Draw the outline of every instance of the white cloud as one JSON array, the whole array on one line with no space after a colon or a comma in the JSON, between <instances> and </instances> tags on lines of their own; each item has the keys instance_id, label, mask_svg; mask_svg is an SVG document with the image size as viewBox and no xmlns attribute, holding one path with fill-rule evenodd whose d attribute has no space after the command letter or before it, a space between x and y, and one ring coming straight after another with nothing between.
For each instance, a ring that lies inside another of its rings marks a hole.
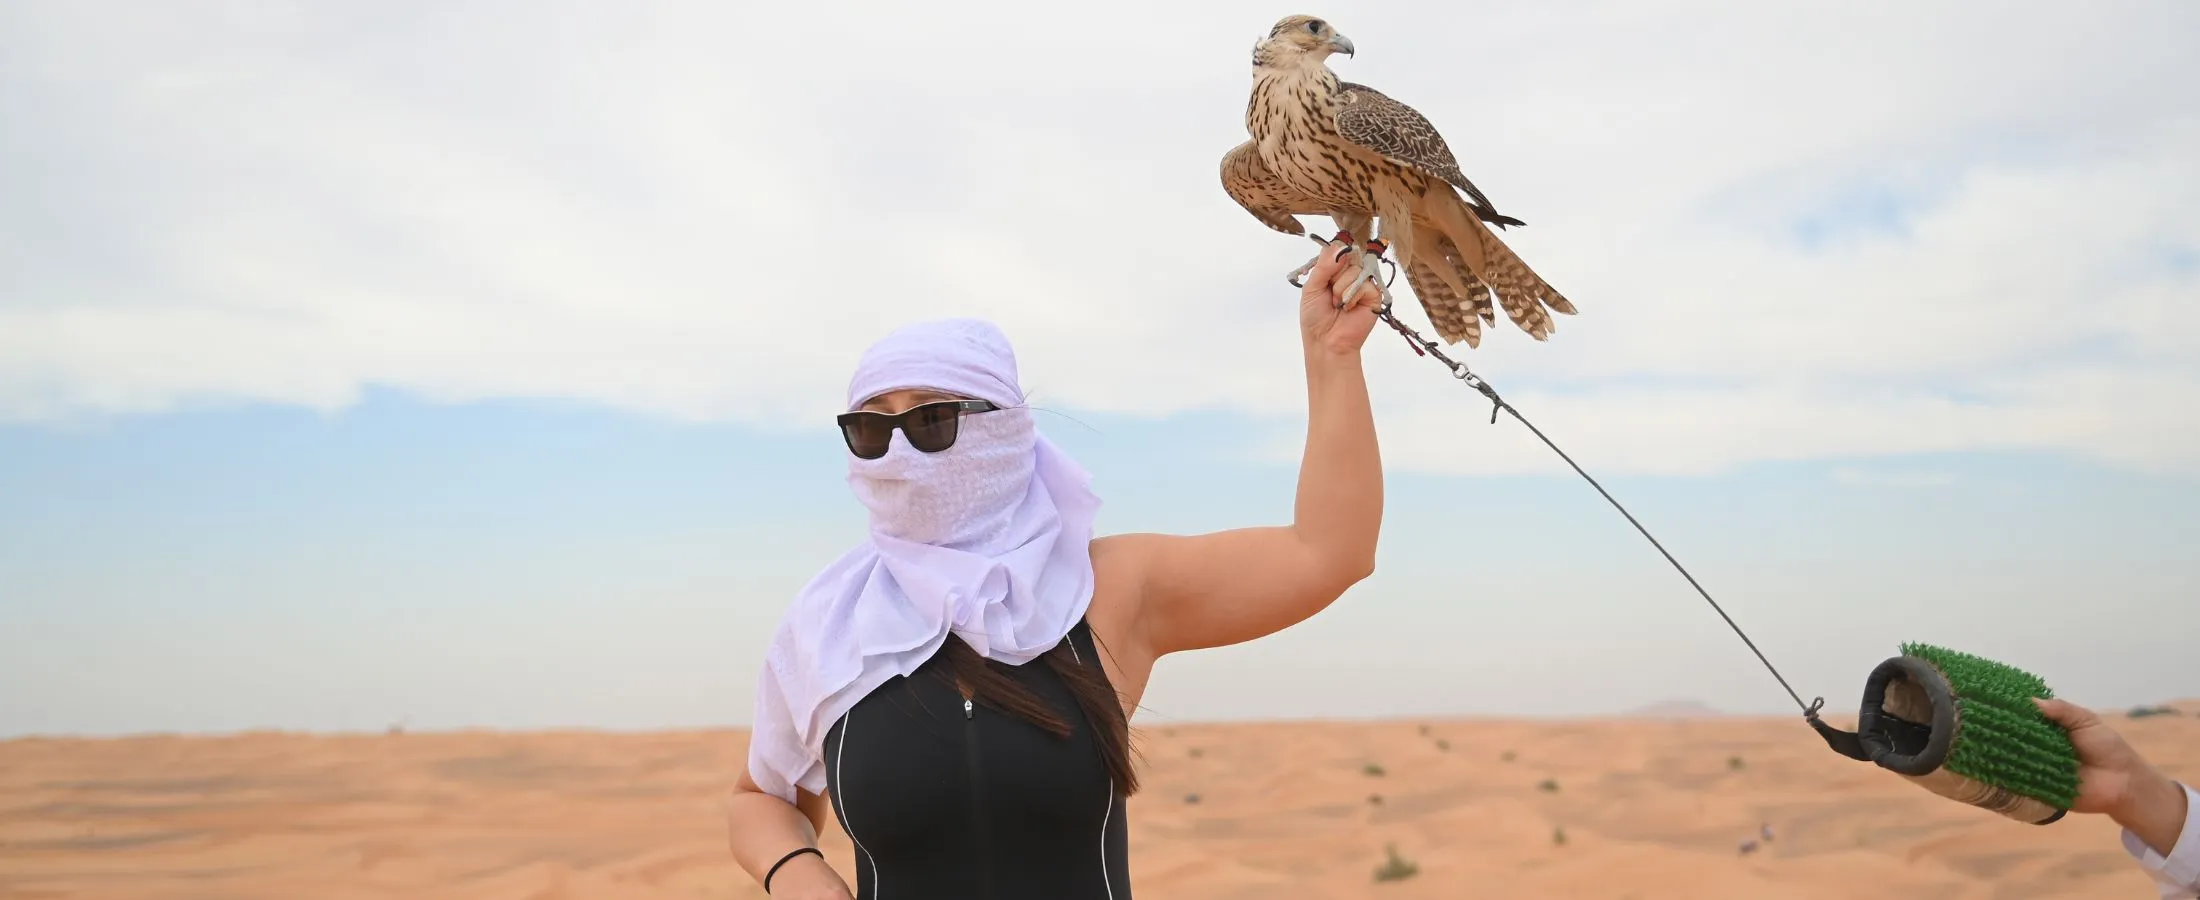
<instances>
[{"instance_id":1,"label":"white cloud","mask_svg":"<svg viewBox=\"0 0 2200 900\"><path fill-rule=\"evenodd\" d=\"M1028 380L1051 405L1155 413L1213 409L1290 418L1301 401L1287 272L1311 245L1268 232L1219 193L1215 161L1241 138L1247 50L1280 11L1252 4L1127 4L1069 14L1030 4L512 4L144 6L129 16L53 3L0 9L0 178L0 419L41 420L235 399L339 408L372 383L453 399L519 395L579 398L661 414L780 425L830 409L859 346L889 325L924 315L995 317L1016 337ZM2173 3L2027 10L1969 2L1811 13L1741 3L1461 5L1427 2L1322 9L1361 49L1335 67L1419 107L1444 129L1477 184L1530 226L1506 237L1583 310L1541 346L1505 324L1466 358L1594 472L1709 471L1756 460L1980 449L2044 449L2151 469L2194 468L2200 452L2200 273L2171 264L2200 250L2200 120L2179 86L2200 81L2188 44L2200 9ZM1515 425L1491 429L1473 396L1379 332L1369 354L1391 461L1446 471L1549 471L1560 464Z\"/></svg>"}]
</instances>

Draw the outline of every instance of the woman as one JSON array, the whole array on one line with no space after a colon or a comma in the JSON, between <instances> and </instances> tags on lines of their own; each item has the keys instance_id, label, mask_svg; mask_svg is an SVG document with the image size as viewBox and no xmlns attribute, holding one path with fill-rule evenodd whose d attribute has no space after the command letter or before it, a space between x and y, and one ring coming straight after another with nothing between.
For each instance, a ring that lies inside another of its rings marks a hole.
<instances>
[{"instance_id":1,"label":"woman","mask_svg":"<svg viewBox=\"0 0 2200 900\"><path fill-rule=\"evenodd\" d=\"M842 425L853 490L870 511L870 538L825 569L792 603L771 643L758 691L748 764L728 802L731 852L773 897L806 900L1046 898L1053 900L1128 900L1123 800L1136 789L1126 726L1161 655L1252 640L1309 618L1373 570L1382 505L1380 461L1360 359L1380 294L1369 284L1347 305L1337 300L1358 270L1346 237L1308 274L1300 308L1310 418L1293 524L1196 535L1091 535L1097 505L1082 470L1036 432L1006 339L989 325L964 319L899 329L866 351L852 380ZM856 845L854 893L814 848L829 811Z\"/></svg>"}]
</instances>

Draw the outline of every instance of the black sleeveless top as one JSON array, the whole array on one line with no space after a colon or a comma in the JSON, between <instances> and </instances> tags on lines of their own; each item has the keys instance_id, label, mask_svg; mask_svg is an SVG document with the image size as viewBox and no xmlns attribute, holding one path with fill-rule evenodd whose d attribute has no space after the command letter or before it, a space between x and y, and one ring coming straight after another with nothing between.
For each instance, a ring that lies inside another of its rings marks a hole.
<instances>
[{"instance_id":1,"label":"black sleeveless top","mask_svg":"<svg viewBox=\"0 0 2200 900\"><path fill-rule=\"evenodd\" d=\"M1065 740L983 704L968 703L943 672L944 657L936 656L910 676L893 678L870 693L829 729L823 750L834 813L855 846L856 900L1130 900L1124 802L1094 740L1094 729L1060 678L1038 659L1009 671L1039 697L1065 713L1072 732ZM1078 663L1101 668L1088 625L1081 621L1067 637Z\"/></svg>"}]
</instances>

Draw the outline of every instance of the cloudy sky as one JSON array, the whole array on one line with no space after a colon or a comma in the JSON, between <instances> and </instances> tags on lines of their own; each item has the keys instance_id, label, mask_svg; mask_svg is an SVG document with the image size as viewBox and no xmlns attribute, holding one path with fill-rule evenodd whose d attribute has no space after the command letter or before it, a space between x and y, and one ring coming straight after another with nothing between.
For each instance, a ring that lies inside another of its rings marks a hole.
<instances>
[{"instance_id":1,"label":"cloudy sky","mask_svg":"<svg viewBox=\"0 0 2200 900\"><path fill-rule=\"evenodd\" d=\"M200 2L0 4L0 733L581 725L618 728L743 723L763 639L792 591L861 532L829 421L854 355L884 329L923 316L985 315L1011 333L1046 428L1096 472L1108 530L1196 531L1287 518L1303 414L1289 272L1311 245L1264 229L1220 193L1215 165L1243 136L1248 49L1282 14L1322 14L1359 48L1333 67L1421 109L1500 208L1529 222L1506 239L1582 310L1542 345L1503 323L1465 357L1657 531L1802 691L1851 708L1865 672L1904 640L1930 640L2028 666L2078 700L2113 706L2200 694L2200 561L2200 254L2200 6L2169 0L2009 7L1991 3L1396 2L1299 9L1233 2L1056 7L1027 3ZM1376 334L1367 355L1391 486L1380 572L1317 619L1261 642L1163 661L1141 719L1606 711L1680 697L1775 714L1789 700L1712 610L1564 463L1390 335Z\"/></svg>"}]
</instances>

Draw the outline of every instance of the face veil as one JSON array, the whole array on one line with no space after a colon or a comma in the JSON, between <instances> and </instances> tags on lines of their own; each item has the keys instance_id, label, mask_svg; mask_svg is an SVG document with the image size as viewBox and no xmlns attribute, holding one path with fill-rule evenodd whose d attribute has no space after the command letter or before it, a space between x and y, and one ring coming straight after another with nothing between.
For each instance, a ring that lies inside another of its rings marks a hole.
<instances>
[{"instance_id":1,"label":"face veil","mask_svg":"<svg viewBox=\"0 0 2200 900\"><path fill-rule=\"evenodd\" d=\"M898 675L910 675L954 634L985 657L1020 666L1055 646L1081 621L1092 597L1091 539L1099 502L1082 467L1037 431L1020 386L1013 352L1004 333L981 319L947 319L905 325L866 349L849 383L845 409L892 390L923 389L988 401L1000 409L963 416L954 446L933 454L919 451L897 430L882 457L867 461L848 454L848 485L870 514L867 537L815 576L792 601L773 636L758 683L749 755L750 775L759 787L793 803L796 787L823 792L822 739L833 723L872 689Z\"/></svg>"},{"instance_id":2,"label":"face veil","mask_svg":"<svg viewBox=\"0 0 2200 900\"><path fill-rule=\"evenodd\" d=\"M979 549L989 547L1014 524L1036 470L1036 432L1028 409L1013 407L964 415L954 446L932 454L918 450L899 432L894 433L886 455L871 461L850 456L848 480L855 495L870 513L870 530L874 536L920 544Z\"/></svg>"}]
</instances>

